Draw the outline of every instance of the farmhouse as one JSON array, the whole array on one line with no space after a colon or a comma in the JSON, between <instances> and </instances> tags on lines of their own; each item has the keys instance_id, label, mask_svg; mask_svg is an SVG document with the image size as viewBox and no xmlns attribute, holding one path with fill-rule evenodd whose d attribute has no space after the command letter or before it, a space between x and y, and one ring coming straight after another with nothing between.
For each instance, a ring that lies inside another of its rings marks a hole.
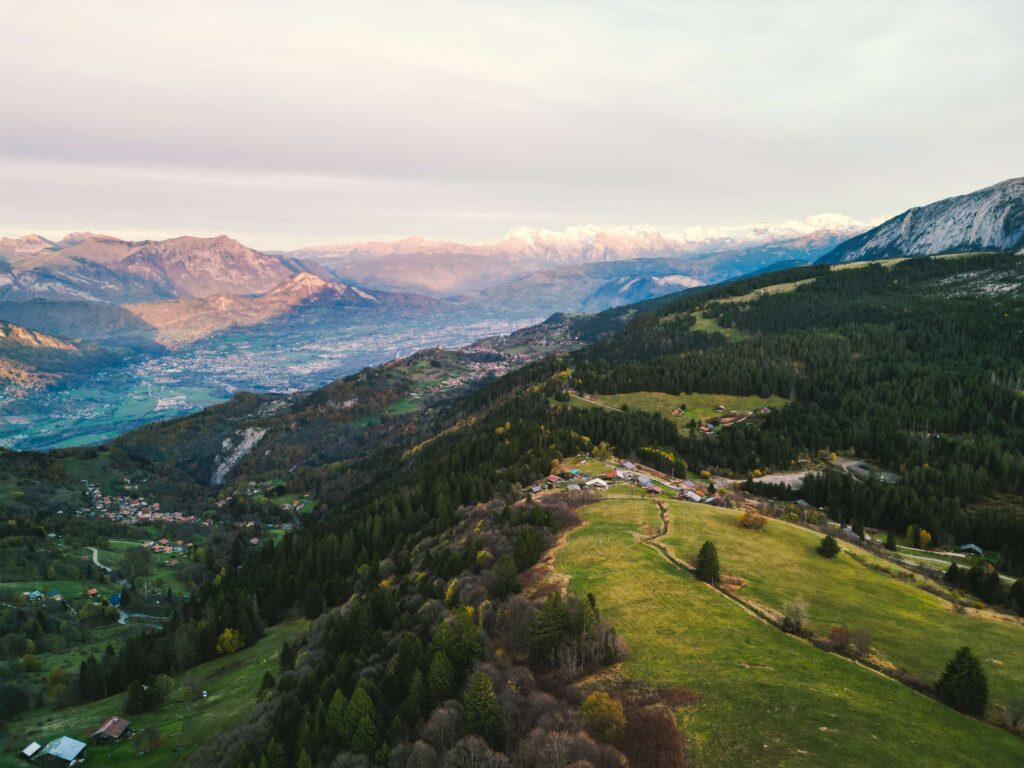
<instances>
[{"instance_id":1,"label":"farmhouse","mask_svg":"<svg viewBox=\"0 0 1024 768\"><path fill-rule=\"evenodd\" d=\"M607 489L608 483L604 480L600 478L592 478L585 483L585 487L594 488Z\"/></svg>"},{"instance_id":2,"label":"farmhouse","mask_svg":"<svg viewBox=\"0 0 1024 768\"><path fill-rule=\"evenodd\" d=\"M559 476L552 474L547 477L546 480L549 484L554 485L558 484L563 480Z\"/></svg>"},{"instance_id":3,"label":"farmhouse","mask_svg":"<svg viewBox=\"0 0 1024 768\"><path fill-rule=\"evenodd\" d=\"M962 553L969 556L981 556L984 554L984 550L979 546L973 543L969 543L961 546L959 551Z\"/></svg>"},{"instance_id":4,"label":"farmhouse","mask_svg":"<svg viewBox=\"0 0 1024 768\"><path fill-rule=\"evenodd\" d=\"M103 723L90 735L90 740L94 742L107 742L118 741L126 732L130 725L130 721L126 720L115 715Z\"/></svg>"},{"instance_id":5,"label":"farmhouse","mask_svg":"<svg viewBox=\"0 0 1024 768\"><path fill-rule=\"evenodd\" d=\"M71 766L84 759L85 743L66 736L62 736L48 744L43 749L39 751L35 760L39 765L54 766Z\"/></svg>"}]
</instances>

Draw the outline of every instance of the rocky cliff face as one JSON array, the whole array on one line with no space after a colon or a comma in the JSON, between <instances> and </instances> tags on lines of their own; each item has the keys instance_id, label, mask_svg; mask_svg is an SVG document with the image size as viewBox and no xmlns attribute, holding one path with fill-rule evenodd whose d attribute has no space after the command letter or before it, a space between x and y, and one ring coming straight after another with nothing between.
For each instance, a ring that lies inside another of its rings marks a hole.
<instances>
[{"instance_id":1,"label":"rocky cliff face","mask_svg":"<svg viewBox=\"0 0 1024 768\"><path fill-rule=\"evenodd\" d=\"M862 234L847 240L820 259L820 263L837 263L903 256L916 256L977 251L1003 251L1024 252L1024 178L1015 178L978 191L911 209Z\"/></svg>"}]
</instances>

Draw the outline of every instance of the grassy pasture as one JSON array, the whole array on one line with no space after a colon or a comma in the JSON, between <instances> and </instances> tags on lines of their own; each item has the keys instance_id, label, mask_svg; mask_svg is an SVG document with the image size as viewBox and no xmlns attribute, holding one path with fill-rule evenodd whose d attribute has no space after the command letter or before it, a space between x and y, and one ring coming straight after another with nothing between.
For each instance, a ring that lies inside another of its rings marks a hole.
<instances>
[{"instance_id":1,"label":"grassy pasture","mask_svg":"<svg viewBox=\"0 0 1024 768\"><path fill-rule=\"evenodd\" d=\"M253 646L235 654L206 663L179 677L176 682L195 691L207 690L210 696L187 701L169 701L157 709L137 716L128 716L137 732L151 724L160 730L160 746L153 752L142 757L136 757L138 738L109 746L90 746L87 764L116 768L129 765L144 768L161 768L177 764L206 740L245 719L255 706L256 696L264 671L269 671L278 679L277 655L283 642L301 633L308 626L306 621L292 621L269 629L266 636ZM32 710L10 722L0 744L0 768L13 768L26 765L17 757L17 752L33 739L43 744L63 734L84 741L93 729L113 714L126 715L122 710L124 693L103 700L59 711ZM183 747L180 759L176 753L178 743Z\"/></svg>"},{"instance_id":2,"label":"grassy pasture","mask_svg":"<svg viewBox=\"0 0 1024 768\"><path fill-rule=\"evenodd\" d=\"M933 682L957 648L968 643L983 661L990 683L990 702L1005 704L1024 695L1024 622L987 618L983 615L955 613L949 601L913 585L926 579L898 568L857 548L858 560L845 553L830 561L814 552L821 534L773 519L760 533L737 526L737 511L674 501L668 503L672 522L664 541L680 559L691 560L705 540L715 541L724 574L742 577L749 583L741 589L742 596L779 611L785 602L800 597L807 605L811 629L824 635L833 624L869 631L879 656L919 677ZM908 582L869 568L879 566L905 575Z\"/></svg>"},{"instance_id":3,"label":"grassy pasture","mask_svg":"<svg viewBox=\"0 0 1024 768\"><path fill-rule=\"evenodd\" d=\"M776 396L764 398L754 395L746 396L700 393L683 393L676 395L660 392L634 392L614 395L588 395L589 399L606 407L620 409L624 404L630 409L658 413L675 422L680 430L687 429L691 419L704 420L728 415L734 412L746 413L765 406L773 408L781 408L788 404L789 400ZM671 410L685 403L688 409L679 416L673 416ZM573 397L569 402L573 406L585 407L593 405ZM724 413L714 410L720 405L725 407Z\"/></svg>"},{"instance_id":4,"label":"grassy pasture","mask_svg":"<svg viewBox=\"0 0 1024 768\"><path fill-rule=\"evenodd\" d=\"M962 715L869 670L815 648L755 619L738 605L699 582L638 541L636 535L657 527L657 508L651 502L611 499L581 510L589 524L573 532L556 555L555 567L571 577L570 588L578 594L594 593L603 612L630 647L618 675L650 685L687 687L698 695L697 703L676 711L696 764L709 768L724 766L930 766L1009 765L1024 761L1024 740ZM615 684L614 678L591 681L596 688Z\"/></svg>"}]
</instances>

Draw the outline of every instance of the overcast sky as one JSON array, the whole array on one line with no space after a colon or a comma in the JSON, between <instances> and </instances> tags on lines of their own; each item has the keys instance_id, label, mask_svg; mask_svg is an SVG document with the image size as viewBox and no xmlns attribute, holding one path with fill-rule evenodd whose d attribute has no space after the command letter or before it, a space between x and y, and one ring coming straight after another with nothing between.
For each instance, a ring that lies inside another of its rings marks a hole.
<instances>
[{"instance_id":1,"label":"overcast sky","mask_svg":"<svg viewBox=\"0 0 1024 768\"><path fill-rule=\"evenodd\" d=\"M1020 0L943 2L829 2L805 0L762 2L411 2L66 2L0 0L0 235L90 229L132 237L227 233L260 248L289 248L312 243L415 234L465 240L494 239L513 225L544 226L646 224L668 230L696 224L726 225L790 219L830 210L868 219L1024 174L1024 4Z\"/></svg>"}]
</instances>

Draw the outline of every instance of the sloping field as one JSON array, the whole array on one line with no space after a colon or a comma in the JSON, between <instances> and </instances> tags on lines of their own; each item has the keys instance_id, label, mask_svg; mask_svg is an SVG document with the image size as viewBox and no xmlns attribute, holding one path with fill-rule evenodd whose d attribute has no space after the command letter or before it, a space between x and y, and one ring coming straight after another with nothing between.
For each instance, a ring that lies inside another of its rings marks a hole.
<instances>
[{"instance_id":1,"label":"sloping field","mask_svg":"<svg viewBox=\"0 0 1024 768\"><path fill-rule=\"evenodd\" d=\"M138 766L142 768L161 768L178 764L205 741L245 719L255 707L257 694L264 672L269 671L276 678L281 677L277 659L282 644L302 632L309 624L304 621L290 621L269 629L265 637L249 648L201 665L176 679L176 684L192 691L190 696L177 695L156 709L136 716L123 711L124 694L58 711L31 710L8 724L0 743L0 768L13 768L27 765L16 754L33 739L43 745L63 734L85 742L93 730L113 714L128 717L137 733L151 725L159 730L159 747L138 758L139 735L112 745L89 746L87 764L115 768L122 766ZM209 694L204 698L198 694L204 690ZM180 744L182 755L176 754Z\"/></svg>"},{"instance_id":2,"label":"sloping field","mask_svg":"<svg viewBox=\"0 0 1024 768\"><path fill-rule=\"evenodd\" d=\"M589 524L573 532L556 555L555 568L571 577L571 589L578 594L595 593L605 616L613 622L630 649L620 673L623 677L651 685L687 687L699 697L696 703L676 711L697 764L705 768L733 766L931 766L1012 765L1024 762L1024 741L993 727L964 716L874 672L808 645L753 617L740 606L683 572L637 538L658 524L657 508L650 502L615 499L588 506L581 512Z\"/></svg>"},{"instance_id":3,"label":"sloping field","mask_svg":"<svg viewBox=\"0 0 1024 768\"><path fill-rule=\"evenodd\" d=\"M950 602L910 583L874 570L872 566L903 574L920 584L925 580L856 548L857 559L844 552L834 560L824 559L814 551L821 538L820 534L772 519L760 533L737 526L738 511L680 502L668 502L671 518L670 533L662 540L681 559L690 561L705 540L715 541L723 573L740 577L748 581L739 594L776 610L782 610L784 602L799 598L806 603L812 630L823 635L833 625L869 631L876 651L889 662L927 681L936 680L957 648L970 644L984 664L990 685L990 702L1004 704L1024 696L1024 623L1011 619L985 618L986 614L957 614Z\"/></svg>"}]
</instances>

